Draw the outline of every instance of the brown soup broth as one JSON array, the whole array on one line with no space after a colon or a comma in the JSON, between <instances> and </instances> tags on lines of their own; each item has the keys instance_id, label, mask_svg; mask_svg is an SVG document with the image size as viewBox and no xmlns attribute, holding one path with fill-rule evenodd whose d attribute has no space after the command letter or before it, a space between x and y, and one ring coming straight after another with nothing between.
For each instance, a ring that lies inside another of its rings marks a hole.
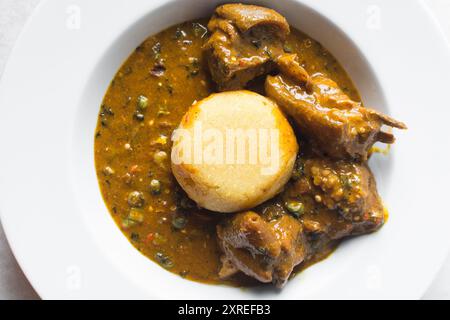
<instances>
[{"instance_id":1,"label":"brown soup broth","mask_svg":"<svg viewBox=\"0 0 450 320\"><path fill-rule=\"evenodd\" d=\"M117 225L137 250L169 271L188 279L208 283L242 286L254 285L256 281L240 275L227 280L219 279L220 251L216 238L216 224L227 215L208 212L198 208L185 195L175 181L170 169L171 134L187 110L194 102L202 99L214 92L215 88L209 76L202 54L202 47L207 38L206 30L207 18L183 23L169 28L145 40L129 57L114 77L102 103L95 135L95 164L100 187L105 203ZM302 64L310 74L322 73L333 80L355 101L360 101L359 95L351 80L337 61L322 45L298 30L292 29L285 46L285 51L298 54ZM324 258L335 248L335 243L329 245L312 259L297 267L296 273L316 261Z\"/></svg>"}]
</instances>

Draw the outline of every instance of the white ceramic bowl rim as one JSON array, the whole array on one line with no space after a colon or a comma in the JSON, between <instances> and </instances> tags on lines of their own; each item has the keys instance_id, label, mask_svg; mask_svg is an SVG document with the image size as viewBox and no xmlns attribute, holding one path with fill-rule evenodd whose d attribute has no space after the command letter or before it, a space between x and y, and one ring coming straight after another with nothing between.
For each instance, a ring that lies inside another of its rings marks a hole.
<instances>
[{"instance_id":1,"label":"white ceramic bowl rim","mask_svg":"<svg viewBox=\"0 0 450 320\"><path fill-rule=\"evenodd\" d=\"M418 298L424 292L443 260L449 246L445 230L449 219L439 203L430 203L426 197L443 196L449 174L438 171L449 159L445 137L445 116L450 112L443 107L445 84L449 82L450 59L446 42L421 1L380 1L375 7L371 1L353 0L338 8L333 1L248 1L267 5L283 13L290 23L324 44L345 67L361 92L364 102L407 122L411 129L405 134L399 134L399 140L388 160L377 156L371 163L379 182L380 191L391 212L391 219L381 232L346 243L330 258L293 279L282 292L270 289L245 291L221 286L210 286L183 280L164 270L135 251L112 221L102 201L96 180L93 162L93 140L98 110L104 93L115 72L132 50L148 36L176 23L208 15L219 1L158 1L134 0L132 5L120 0L74 1L46 1L40 5L17 44L4 75L0 93L0 138L8 154L0 159L0 185L2 222L17 259L36 290L44 298L258 298ZM423 79L441 79L432 83L418 83L410 74L411 66L423 57L433 57L428 68L416 70L414 75ZM426 173L414 171L430 158L436 162ZM419 30L430 36L418 44L414 37ZM410 10L399 25L397 17L406 6ZM435 117L423 110L425 105L433 106L433 112L443 117ZM16 99L25 91L32 104ZM435 185L437 190L424 190L420 185ZM76 27L77 12L81 14L80 28ZM107 6L108 14L98 18ZM21 119L19 131L15 119ZM413 153L419 145L421 153ZM378 15L379 22L370 21Z\"/></svg>"}]
</instances>

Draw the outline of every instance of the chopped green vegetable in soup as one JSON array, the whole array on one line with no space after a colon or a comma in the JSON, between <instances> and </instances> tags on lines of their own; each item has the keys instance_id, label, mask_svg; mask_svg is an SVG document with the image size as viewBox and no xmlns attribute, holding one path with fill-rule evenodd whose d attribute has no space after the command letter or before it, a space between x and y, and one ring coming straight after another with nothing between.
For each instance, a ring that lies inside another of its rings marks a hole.
<instances>
[{"instance_id":1,"label":"chopped green vegetable in soup","mask_svg":"<svg viewBox=\"0 0 450 320\"><path fill-rule=\"evenodd\" d=\"M225 278L219 276L221 251L216 234L216 226L224 220L224 215L208 212L198 207L179 187L170 170L171 135L190 106L214 92L216 88L210 77L202 49L209 36L206 18L179 24L148 38L134 51L115 76L105 96L99 115L95 143L95 158L98 177L102 194L114 220L131 242L140 252L166 269L185 278L202 282L240 286L256 284L254 280L240 274ZM283 47L285 53L296 53L301 59L301 64L310 74L321 73L337 82L353 100L359 101L359 96L350 79L332 55L318 43L304 34L292 28ZM302 219L303 223L316 233L320 232L321 224L310 218L318 214L313 200L303 200L299 198L299 185L309 167L298 160L292 179L282 194L256 209L271 223L282 222L285 213L296 219ZM327 256L335 246L336 242L329 242L313 257L298 267L297 271ZM349 176L336 176L336 184L341 182L343 193L352 184L353 178ZM249 84L249 89L262 92L262 83L257 80ZM261 43L255 40L253 44L258 51ZM319 217L324 221L328 218L324 214ZM336 193L341 189L337 184Z\"/></svg>"}]
</instances>

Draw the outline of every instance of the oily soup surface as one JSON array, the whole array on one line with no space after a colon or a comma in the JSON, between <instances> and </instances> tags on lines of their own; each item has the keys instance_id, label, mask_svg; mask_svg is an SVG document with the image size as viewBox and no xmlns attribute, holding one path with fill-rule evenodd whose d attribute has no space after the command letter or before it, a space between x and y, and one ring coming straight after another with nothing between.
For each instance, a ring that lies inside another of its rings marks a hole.
<instances>
[{"instance_id":1,"label":"oily soup surface","mask_svg":"<svg viewBox=\"0 0 450 320\"><path fill-rule=\"evenodd\" d=\"M227 280L219 279L220 251L216 238L216 225L227 215L208 212L197 208L186 196L172 176L170 168L171 134L193 102L203 99L215 91L202 55L202 46L207 38L206 29L207 19L202 19L177 25L148 38L133 52L114 77L102 103L95 136L95 164L101 190L105 202L115 222L136 249L149 258L168 270L188 279L210 283L223 283L233 285L249 285L257 282L242 275L235 276ZM319 72L335 81L354 101L360 101L359 95L344 70L330 53L317 42L293 28L283 49L287 52L297 53L305 69L311 74ZM327 256L335 244L331 244L328 248L319 250L314 258L297 267L297 271ZM262 81L254 81L248 88L264 94ZM269 202L273 204L282 201L283 194ZM288 183L285 193L290 192ZM265 210L263 204L258 210Z\"/></svg>"}]
</instances>

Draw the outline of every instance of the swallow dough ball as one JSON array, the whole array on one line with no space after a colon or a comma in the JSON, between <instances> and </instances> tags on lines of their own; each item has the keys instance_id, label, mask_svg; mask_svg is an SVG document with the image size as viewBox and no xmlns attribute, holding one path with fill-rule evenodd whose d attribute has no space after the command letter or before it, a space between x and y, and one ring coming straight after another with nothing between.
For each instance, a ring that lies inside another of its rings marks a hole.
<instances>
[{"instance_id":1,"label":"swallow dough ball","mask_svg":"<svg viewBox=\"0 0 450 320\"><path fill-rule=\"evenodd\" d=\"M248 91L231 91L214 94L194 104L184 116L178 128L173 134L172 163L172 170L175 177L188 196L201 207L210 210L224 213L237 212L255 207L279 193L291 176L298 150L298 146L295 135L289 123L274 102L256 93Z\"/></svg>"}]
</instances>

